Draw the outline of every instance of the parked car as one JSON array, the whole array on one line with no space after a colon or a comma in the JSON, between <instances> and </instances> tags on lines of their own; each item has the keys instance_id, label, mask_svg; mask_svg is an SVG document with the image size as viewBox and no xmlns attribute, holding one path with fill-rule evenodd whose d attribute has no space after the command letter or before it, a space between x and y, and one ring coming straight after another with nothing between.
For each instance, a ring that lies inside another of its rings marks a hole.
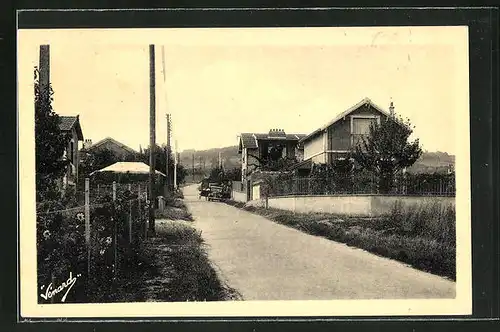
<instances>
[{"instance_id":1,"label":"parked car","mask_svg":"<svg viewBox=\"0 0 500 332\"><path fill-rule=\"evenodd\" d=\"M231 198L231 190L232 186L230 180L224 180L220 181L213 179L206 178L201 181L199 188L200 193L199 197L206 197L206 199L210 201L213 200L219 200L227 199Z\"/></svg>"}]
</instances>

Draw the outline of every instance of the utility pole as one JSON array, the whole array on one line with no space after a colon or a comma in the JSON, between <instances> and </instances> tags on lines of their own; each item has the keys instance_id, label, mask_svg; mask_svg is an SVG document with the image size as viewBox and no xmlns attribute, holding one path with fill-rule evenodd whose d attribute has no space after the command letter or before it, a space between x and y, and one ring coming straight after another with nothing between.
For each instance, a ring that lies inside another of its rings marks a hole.
<instances>
[{"instance_id":1,"label":"utility pole","mask_svg":"<svg viewBox=\"0 0 500 332\"><path fill-rule=\"evenodd\" d=\"M195 156L193 152L192 157L192 172L193 182L197 182L195 180Z\"/></svg>"},{"instance_id":2,"label":"utility pole","mask_svg":"<svg viewBox=\"0 0 500 332\"><path fill-rule=\"evenodd\" d=\"M155 175L155 162L154 153L156 147L155 136L155 103L156 99L155 88L155 48L154 44L149 44L149 60L150 88L150 153L149 160L150 164L149 181L149 228L150 234L155 235L155 218L154 213L155 199L154 195Z\"/></svg>"},{"instance_id":3,"label":"utility pole","mask_svg":"<svg viewBox=\"0 0 500 332\"><path fill-rule=\"evenodd\" d=\"M50 82L50 45L40 45L39 71L39 78L40 96L49 96L50 90L49 84Z\"/></svg>"},{"instance_id":4,"label":"utility pole","mask_svg":"<svg viewBox=\"0 0 500 332\"><path fill-rule=\"evenodd\" d=\"M177 151L178 143L176 139L175 143L175 147L174 164L174 189L177 189L177 173L178 155Z\"/></svg>"},{"instance_id":5,"label":"utility pole","mask_svg":"<svg viewBox=\"0 0 500 332\"><path fill-rule=\"evenodd\" d=\"M171 133L171 116L170 114L166 114L167 124L167 129L166 136L167 134L166 140L167 144L166 149L166 174L165 172L166 177L165 196L167 197L169 193L170 187L170 178L169 169L170 157L171 145L170 141Z\"/></svg>"}]
</instances>

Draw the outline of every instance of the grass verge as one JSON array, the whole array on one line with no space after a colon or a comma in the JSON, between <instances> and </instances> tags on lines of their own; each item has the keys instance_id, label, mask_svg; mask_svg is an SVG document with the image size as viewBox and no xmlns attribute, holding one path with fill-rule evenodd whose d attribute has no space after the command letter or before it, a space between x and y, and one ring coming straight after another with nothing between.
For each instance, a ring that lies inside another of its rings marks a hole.
<instances>
[{"instance_id":1,"label":"grass verge","mask_svg":"<svg viewBox=\"0 0 500 332\"><path fill-rule=\"evenodd\" d=\"M182 200L178 198L170 199L166 202L166 206L163 211L155 210L155 219L181 220L189 221L193 221L192 215L185 204Z\"/></svg>"},{"instance_id":2,"label":"grass verge","mask_svg":"<svg viewBox=\"0 0 500 332\"><path fill-rule=\"evenodd\" d=\"M240 296L236 291L225 284L220 278L208 259L203 241L198 231L187 223L182 221L157 220L157 236L146 240L143 244L137 259L133 264L134 268L130 269L130 274L124 276L120 283L121 287L117 291L117 302L143 301L156 302L207 301L240 300Z\"/></svg>"},{"instance_id":3,"label":"grass verge","mask_svg":"<svg viewBox=\"0 0 500 332\"><path fill-rule=\"evenodd\" d=\"M270 208L247 206L242 202L227 201L226 203L244 210L261 215L273 221L302 231L309 234L324 237L328 239L366 250L375 254L397 260L410 265L418 269L455 280L456 276L455 214L454 207L442 207L437 203L423 204L407 207L403 207L400 203L396 204L389 215L377 218L360 218L320 213L298 213Z\"/></svg>"}]
</instances>

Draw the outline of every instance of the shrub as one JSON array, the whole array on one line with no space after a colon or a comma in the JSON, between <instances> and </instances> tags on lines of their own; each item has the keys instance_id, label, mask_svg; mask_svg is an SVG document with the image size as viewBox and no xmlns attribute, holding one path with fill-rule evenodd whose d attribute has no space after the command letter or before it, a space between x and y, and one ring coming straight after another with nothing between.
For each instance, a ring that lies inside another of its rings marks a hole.
<instances>
[{"instance_id":1,"label":"shrub","mask_svg":"<svg viewBox=\"0 0 500 332\"><path fill-rule=\"evenodd\" d=\"M70 272L74 275L81 274L72 290L68 295L66 302L104 302L113 300L115 283L120 274L113 271L119 271L120 264L126 264L127 260L133 259L136 254L140 236L144 233L141 229L146 210L139 211L137 201L130 201L137 197L126 191L120 194L114 203L110 196L99 197L90 208L91 227L90 250L91 257L90 264L90 275L87 275L88 258L85 237L85 220L83 207L67 212L60 212L68 207L59 202L45 202L37 206L37 235L38 281L39 287L46 286L52 283L58 285L67 280ZM132 210L132 234L137 234L129 244L129 206ZM118 261L115 267L114 253L115 239Z\"/></svg>"},{"instance_id":2,"label":"shrub","mask_svg":"<svg viewBox=\"0 0 500 332\"><path fill-rule=\"evenodd\" d=\"M53 288L67 280L71 271L76 278L78 271L86 271L85 239L84 238L84 224L81 212L67 213L64 215L60 212L53 213L49 211L65 209L60 203L52 202L47 202L38 207L37 220L37 271L38 276L37 280L39 289L47 287L52 283ZM82 286L82 282L77 282L74 287L73 292L66 297L66 302L85 300L85 293L77 286ZM38 301L43 301L40 297Z\"/></svg>"}]
</instances>

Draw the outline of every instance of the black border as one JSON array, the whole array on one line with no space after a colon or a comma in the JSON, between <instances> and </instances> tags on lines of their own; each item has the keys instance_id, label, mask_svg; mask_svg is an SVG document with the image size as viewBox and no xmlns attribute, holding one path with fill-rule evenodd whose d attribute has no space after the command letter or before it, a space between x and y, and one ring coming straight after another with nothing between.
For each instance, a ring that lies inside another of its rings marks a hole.
<instances>
[{"instance_id":1,"label":"black border","mask_svg":"<svg viewBox=\"0 0 500 332\"><path fill-rule=\"evenodd\" d=\"M368 9L270 9L266 10L253 8L232 10L200 9L157 11L147 10L133 11L39 12L20 12L19 17L20 28L64 28L72 27L129 28L190 27L339 26L458 25L469 25L469 52L471 128L472 217L473 273L473 317L452 316L447 319L499 317L498 236L498 197L497 190L499 186L498 177L494 170L498 170L498 112L492 112L498 109L498 88L498 10L490 8L424 9L403 8L391 9L376 8ZM8 98L1 112L0 146L2 186L4 192L17 192L16 176L17 172L16 143L16 122L15 65L15 29L16 13L11 13L2 23L10 23L10 34L0 35L0 48L3 61L0 65L2 76L2 90ZM380 321L391 317L371 317L365 322L362 317L346 317L334 321L336 326L344 328L363 327L376 328L392 326L407 318L413 326L430 325L420 320L429 320L433 326L441 329L453 323L449 320L440 322L438 317L421 317L399 317L394 321ZM14 250L18 244L12 235L18 232L12 220L17 220L17 204L11 193L0 200L2 211L8 211L13 215L4 231L6 241L1 241L2 258L2 266L17 266ZM8 318L11 322L17 320L17 273L7 276L2 271L3 285L1 300L2 318ZM276 328L298 328L303 323L289 323L291 319L268 317L267 320L285 321ZM324 317L315 317L323 322L309 322L307 328L327 327ZM254 328L254 323L238 323L238 328ZM20 324L25 328L40 328L39 324ZM214 322L223 318L214 318L212 323L222 327L230 324ZM196 328L200 323L186 323L187 327ZM9 313L3 312L7 308L6 297L10 300ZM139 327L145 330L156 325L149 324ZM271 328L278 323L267 322L265 326ZM361 322L350 324L346 319L358 320ZM490 322L481 322L482 327L491 326ZM55 330L57 325L49 324L49 330ZM260 318L246 318L258 323ZM123 327L120 322L115 324L117 328ZM3 72L12 68L8 75ZM175 319L184 322L184 317ZM314 317L303 317L306 321ZM90 324L84 323L81 328Z\"/></svg>"}]
</instances>

